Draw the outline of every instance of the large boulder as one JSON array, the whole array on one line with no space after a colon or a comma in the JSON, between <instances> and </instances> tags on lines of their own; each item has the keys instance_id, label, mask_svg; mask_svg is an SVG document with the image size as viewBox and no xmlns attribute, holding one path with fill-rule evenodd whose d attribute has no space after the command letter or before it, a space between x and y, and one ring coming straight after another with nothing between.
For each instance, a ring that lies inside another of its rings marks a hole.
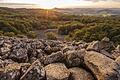
<instances>
[{"instance_id":1,"label":"large boulder","mask_svg":"<svg viewBox=\"0 0 120 80\"><path fill-rule=\"evenodd\" d=\"M55 64L50 64L46 66L45 67L46 74L47 80L68 80L70 75L70 72L69 71L64 64L60 63L53 63Z\"/></svg>"},{"instance_id":2,"label":"large boulder","mask_svg":"<svg viewBox=\"0 0 120 80\"><path fill-rule=\"evenodd\" d=\"M118 68L118 66L115 61L111 59L100 53L93 51L88 51L84 58L86 66L91 70L98 80L119 80L120 79L119 75L120 75L118 71L119 71Z\"/></svg>"},{"instance_id":3,"label":"large boulder","mask_svg":"<svg viewBox=\"0 0 120 80\"><path fill-rule=\"evenodd\" d=\"M23 48L18 48L20 49L13 49L13 50L9 56L9 58L17 62L27 62L28 60L27 50Z\"/></svg>"},{"instance_id":4,"label":"large boulder","mask_svg":"<svg viewBox=\"0 0 120 80\"><path fill-rule=\"evenodd\" d=\"M13 63L15 64L10 64L7 66L3 68L0 68L0 80L19 80L20 74L20 70L21 66L17 63Z\"/></svg>"},{"instance_id":5,"label":"large boulder","mask_svg":"<svg viewBox=\"0 0 120 80\"><path fill-rule=\"evenodd\" d=\"M72 75L71 79L74 80L94 80L93 76L88 72L85 70L81 68L75 67L71 68L69 70L72 74Z\"/></svg>"},{"instance_id":6,"label":"large boulder","mask_svg":"<svg viewBox=\"0 0 120 80\"><path fill-rule=\"evenodd\" d=\"M44 64L48 64L52 63L59 62L63 61L63 57L64 59L63 54L60 50L59 52L53 53L50 55L48 55L44 61Z\"/></svg>"},{"instance_id":7,"label":"large boulder","mask_svg":"<svg viewBox=\"0 0 120 80\"><path fill-rule=\"evenodd\" d=\"M65 64L68 66L66 67L78 67L76 66L80 67L79 66L84 64L84 56L86 53L86 52L83 48L82 50L78 50L74 51L76 50L71 51L67 51L65 54L65 62L66 60Z\"/></svg>"},{"instance_id":8,"label":"large boulder","mask_svg":"<svg viewBox=\"0 0 120 80\"><path fill-rule=\"evenodd\" d=\"M24 70L23 75L21 77L20 80L45 80L45 72L40 62L39 62L39 60L37 60L31 64L30 68L29 65L26 66L26 69L28 66L29 68L25 71L25 66L23 70ZM25 72L25 73L24 73Z\"/></svg>"}]
</instances>

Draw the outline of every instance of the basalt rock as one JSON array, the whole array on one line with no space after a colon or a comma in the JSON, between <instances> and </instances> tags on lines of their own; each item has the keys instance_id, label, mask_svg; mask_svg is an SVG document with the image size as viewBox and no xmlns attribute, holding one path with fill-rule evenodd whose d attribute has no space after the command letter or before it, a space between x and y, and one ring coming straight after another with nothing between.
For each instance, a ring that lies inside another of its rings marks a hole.
<instances>
[{"instance_id":1,"label":"basalt rock","mask_svg":"<svg viewBox=\"0 0 120 80\"><path fill-rule=\"evenodd\" d=\"M100 41L95 41L87 43L82 41L76 42L66 42L54 40L31 39L24 38L6 37L5 37L0 37L0 80L120 80L120 47L118 44L117 48L114 47L113 42L111 42L109 38L105 37Z\"/></svg>"},{"instance_id":2,"label":"basalt rock","mask_svg":"<svg viewBox=\"0 0 120 80\"><path fill-rule=\"evenodd\" d=\"M45 66L47 64L55 63L56 61L56 63L58 62L62 62L64 58L63 54L60 50L60 52L53 53L50 55L48 55L44 61Z\"/></svg>"},{"instance_id":3,"label":"basalt rock","mask_svg":"<svg viewBox=\"0 0 120 80\"><path fill-rule=\"evenodd\" d=\"M19 64L17 63L13 63L15 64L10 64L7 66L3 68L0 68L0 79L3 80L18 80L20 76L20 68L21 68Z\"/></svg>"},{"instance_id":4,"label":"basalt rock","mask_svg":"<svg viewBox=\"0 0 120 80\"><path fill-rule=\"evenodd\" d=\"M20 62L27 62L28 60L27 50L23 48L19 48L21 49L14 49L9 56L9 58L17 62L17 61Z\"/></svg>"},{"instance_id":5,"label":"basalt rock","mask_svg":"<svg viewBox=\"0 0 120 80\"><path fill-rule=\"evenodd\" d=\"M79 66L84 64L84 57L86 53L86 52L83 48L82 50L78 50L74 51L76 50L70 51L69 51L63 55L65 55L66 66L67 65L69 67L79 67Z\"/></svg>"},{"instance_id":6,"label":"basalt rock","mask_svg":"<svg viewBox=\"0 0 120 80\"><path fill-rule=\"evenodd\" d=\"M40 60L36 60L36 61L32 63L30 67L25 71L22 73L25 73L21 76L20 80L45 80L45 71L42 66L40 62L38 61Z\"/></svg>"}]
</instances>

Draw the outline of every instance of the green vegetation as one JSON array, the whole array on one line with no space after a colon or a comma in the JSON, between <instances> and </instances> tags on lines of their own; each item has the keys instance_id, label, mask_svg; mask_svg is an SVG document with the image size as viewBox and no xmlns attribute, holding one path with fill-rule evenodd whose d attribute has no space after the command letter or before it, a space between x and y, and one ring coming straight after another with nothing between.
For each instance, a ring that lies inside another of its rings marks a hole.
<instances>
[{"instance_id":1,"label":"green vegetation","mask_svg":"<svg viewBox=\"0 0 120 80\"><path fill-rule=\"evenodd\" d=\"M74 22L70 22L62 25L58 27L58 30L59 34L63 35L67 35L71 32L77 29L83 29L81 28L85 27L85 25L80 23L81 22L76 22L72 21Z\"/></svg>"},{"instance_id":2,"label":"green vegetation","mask_svg":"<svg viewBox=\"0 0 120 80\"><path fill-rule=\"evenodd\" d=\"M57 40L56 34L52 32L47 32L46 34L46 38L50 40Z\"/></svg>"},{"instance_id":3,"label":"green vegetation","mask_svg":"<svg viewBox=\"0 0 120 80\"><path fill-rule=\"evenodd\" d=\"M58 29L58 33L61 35L66 35L66 37L64 38L66 41L77 40L77 41L82 40L89 42L95 40L101 40L102 38L106 36L110 38L111 40L117 44L120 44L120 15L104 16L100 16L95 15L91 16L85 15L72 15L64 14L57 12L53 10L35 9L18 9L4 8L0 8L0 36L12 36L23 37L27 36L29 38L36 38L37 34L33 31L39 30L54 29ZM53 33L47 33L46 35L47 39L56 39L56 35Z\"/></svg>"}]
</instances>

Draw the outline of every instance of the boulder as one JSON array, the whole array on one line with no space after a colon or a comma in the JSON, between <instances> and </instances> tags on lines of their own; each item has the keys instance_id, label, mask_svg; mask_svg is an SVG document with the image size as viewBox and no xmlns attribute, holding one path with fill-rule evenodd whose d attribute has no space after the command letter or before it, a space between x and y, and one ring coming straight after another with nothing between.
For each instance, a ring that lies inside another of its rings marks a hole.
<instances>
[{"instance_id":1,"label":"boulder","mask_svg":"<svg viewBox=\"0 0 120 80\"><path fill-rule=\"evenodd\" d=\"M119 44L113 52L112 50L112 55L116 60L120 55L120 46Z\"/></svg>"},{"instance_id":2,"label":"boulder","mask_svg":"<svg viewBox=\"0 0 120 80\"><path fill-rule=\"evenodd\" d=\"M36 40L31 43L31 48L36 49L44 49L45 47L43 43L38 40Z\"/></svg>"},{"instance_id":3,"label":"boulder","mask_svg":"<svg viewBox=\"0 0 120 80\"><path fill-rule=\"evenodd\" d=\"M43 63L44 63L44 61L47 55L45 53L42 49L37 49L37 60L38 58L40 62Z\"/></svg>"},{"instance_id":4,"label":"boulder","mask_svg":"<svg viewBox=\"0 0 120 80\"><path fill-rule=\"evenodd\" d=\"M86 49L86 50L91 51L99 51L100 50L99 47L100 42L98 41L94 41L90 43Z\"/></svg>"},{"instance_id":5,"label":"boulder","mask_svg":"<svg viewBox=\"0 0 120 80\"><path fill-rule=\"evenodd\" d=\"M71 79L74 80L94 80L93 76L88 72L85 70L81 68L75 67L71 68L69 70L72 74L72 75Z\"/></svg>"},{"instance_id":6,"label":"boulder","mask_svg":"<svg viewBox=\"0 0 120 80\"><path fill-rule=\"evenodd\" d=\"M52 48L52 52L56 52L61 50L61 47L50 47Z\"/></svg>"},{"instance_id":7,"label":"boulder","mask_svg":"<svg viewBox=\"0 0 120 80\"><path fill-rule=\"evenodd\" d=\"M104 37L101 41L105 42L109 42L111 40L107 37Z\"/></svg>"},{"instance_id":8,"label":"boulder","mask_svg":"<svg viewBox=\"0 0 120 80\"><path fill-rule=\"evenodd\" d=\"M13 49L13 50L9 56L9 58L15 61L20 62L27 62L28 60L27 50L23 48L19 48L21 49Z\"/></svg>"},{"instance_id":9,"label":"boulder","mask_svg":"<svg viewBox=\"0 0 120 80\"><path fill-rule=\"evenodd\" d=\"M76 49L72 46L65 45L62 50L64 54L65 52L66 54L66 52L71 50L75 50Z\"/></svg>"},{"instance_id":10,"label":"boulder","mask_svg":"<svg viewBox=\"0 0 120 80\"><path fill-rule=\"evenodd\" d=\"M110 52L112 49L113 48L114 48L113 42L110 41L109 38L106 37L104 38L100 41L100 45L99 46L100 50L105 50Z\"/></svg>"},{"instance_id":11,"label":"boulder","mask_svg":"<svg viewBox=\"0 0 120 80\"><path fill-rule=\"evenodd\" d=\"M118 45L115 50L118 52L120 52L120 45Z\"/></svg>"},{"instance_id":12,"label":"boulder","mask_svg":"<svg viewBox=\"0 0 120 80\"><path fill-rule=\"evenodd\" d=\"M25 75L24 74L28 69L31 65L30 63L20 63L21 67L20 72L22 73L19 75L23 76L21 75Z\"/></svg>"},{"instance_id":13,"label":"boulder","mask_svg":"<svg viewBox=\"0 0 120 80\"><path fill-rule=\"evenodd\" d=\"M48 53L48 55L52 53L52 48L50 46L46 46L44 50L47 55Z\"/></svg>"},{"instance_id":14,"label":"boulder","mask_svg":"<svg viewBox=\"0 0 120 80\"><path fill-rule=\"evenodd\" d=\"M64 59L63 54L60 50L59 52L53 53L50 55L48 55L44 61L44 64L49 64L57 62L59 62L63 61L63 57Z\"/></svg>"},{"instance_id":15,"label":"boulder","mask_svg":"<svg viewBox=\"0 0 120 80\"><path fill-rule=\"evenodd\" d=\"M100 50L100 54L101 53L106 56L112 59L114 59L114 58L111 53L108 53L108 52L104 50Z\"/></svg>"},{"instance_id":16,"label":"boulder","mask_svg":"<svg viewBox=\"0 0 120 80\"><path fill-rule=\"evenodd\" d=\"M120 55L115 61L119 66L120 68Z\"/></svg>"},{"instance_id":17,"label":"boulder","mask_svg":"<svg viewBox=\"0 0 120 80\"><path fill-rule=\"evenodd\" d=\"M9 56L11 49L10 47L4 46L5 47L1 47L0 50L0 54L2 57L2 59L5 59Z\"/></svg>"},{"instance_id":18,"label":"boulder","mask_svg":"<svg viewBox=\"0 0 120 80\"><path fill-rule=\"evenodd\" d=\"M49 45L51 47L58 47L59 46L60 47L62 43L62 42L55 40L57 41L53 40L47 40L46 43L46 45Z\"/></svg>"},{"instance_id":19,"label":"boulder","mask_svg":"<svg viewBox=\"0 0 120 80\"><path fill-rule=\"evenodd\" d=\"M15 64L10 64L4 68L0 68L0 79L3 80L19 80L20 74L20 70L21 66L17 63L13 63Z\"/></svg>"},{"instance_id":20,"label":"boulder","mask_svg":"<svg viewBox=\"0 0 120 80\"><path fill-rule=\"evenodd\" d=\"M84 58L86 66L89 68L97 79L98 80L119 80L120 79L119 76L118 70L118 66L115 62L115 61L111 59L100 53L93 51L88 51Z\"/></svg>"},{"instance_id":21,"label":"boulder","mask_svg":"<svg viewBox=\"0 0 120 80\"><path fill-rule=\"evenodd\" d=\"M76 50L66 52L64 55L65 55L65 59L66 63L64 63L68 66L66 67L79 67L79 66L84 64L84 56L86 53L86 52L83 48L82 50L78 50L74 51Z\"/></svg>"},{"instance_id":22,"label":"boulder","mask_svg":"<svg viewBox=\"0 0 120 80\"><path fill-rule=\"evenodd\" d=\"M30 67L29 66L28 64L28 68L29 67L26 71L24 71L22 76L21 76L20 80L45 80L45 72L40 62L38 61L40 60L36 60L36 61L32 63ZM26 67L27 67L27 66L26 65ZM24 68L24 70L25 70L25 69ZM24 74L24 72L25 72L25 73Z\"/></svg>"},{"instance_id":23,"label":"boulder","mask_svg":"<svg viewBox=\"0 0 120 80\"><path fill-rule=\"evenodd\" d=\"M5 64L5 62L4 61L0 59L0 68L4 68Z\"/></svg>"},{"instance_id":24,"label":"boulder","mask_svg":"<svg viewBox=\"0 0 120 80\"><path fill-rule=\"evenodd\" d=\"M45 68L47 80L68 80L70 75L70 72L69 71L64 64L60 63L52 63L54 64L50 64L44 67Z\"/></svg>"}]
</instances>

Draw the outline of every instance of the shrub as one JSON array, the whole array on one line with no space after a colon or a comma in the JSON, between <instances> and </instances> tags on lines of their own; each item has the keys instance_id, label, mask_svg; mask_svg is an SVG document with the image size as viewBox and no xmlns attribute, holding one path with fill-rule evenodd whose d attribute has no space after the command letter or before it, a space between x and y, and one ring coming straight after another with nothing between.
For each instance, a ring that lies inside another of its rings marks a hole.
<instances>
[{"instance_id":1,"label":"shrub","mask_svg":"<svg viewBox=\"0 0 120 80\"><path fill-rule=\"evenodd\" d=\"M64 37L64 40L67 41L72 41L72 40L69 35L68 35Z\"/></svg>"},{"instance_id":2,"label":"shrub","mask_svg":"<svg viewBox=\"0 0 120 80\"><path fill-rule=\"evenodd\" d=\"M37 36L37 34L35 32L31 31L29 33L28 31L27 37L30 38L36 38Z\"/></svg>"},{"instance_id":3,"label":"shrub","mask_svg":"<svg viewBox=\"0 0 120 80\"><path fill-rule=\"evenodd\" d=\"M4 35L3 34L3 31L0 31L0 36Z\"/></svg>"},{"instance_id":4,"label":"shrub","mask_svg":"<svg viewBox=\"0 0 120 80\"><path fill-rule=\"evenodd\" d=\"M17 34L17 37L20 38L26 38L27 36L19 34Z\"/></svg>"},{"instance_id":5,"label":"shrub","mask_svg":"<svg viewBox=\"0 0 120 80\"><path fill-rule=\"evenodd\" d=\"M59 34L63 35L67 35L71 32L77 29L82 29L85 25L78 22L70 22L72 23L68 23L59 27L58 30Z\"/></svg>"},{"instance_id":6,"label":"shrub","mask_svg":"<svg viewBox=\"0 0 120 80\"><path fill-rule=\"evenodd\" d=\"M46 34L46 38L50 40L57 40L57 37L55 33L51 32L47 32Z\"/></svg>"},{"instance_id":7,"label":"shrub","mask_svg":"<svg viewBox=\"0 0 120 80\"><path fill-rule=\"evenodd\" d=\"M4 36L14 37L16 35L12 32L6 32L5 31Z\"/></svg>"}]
</instances>

